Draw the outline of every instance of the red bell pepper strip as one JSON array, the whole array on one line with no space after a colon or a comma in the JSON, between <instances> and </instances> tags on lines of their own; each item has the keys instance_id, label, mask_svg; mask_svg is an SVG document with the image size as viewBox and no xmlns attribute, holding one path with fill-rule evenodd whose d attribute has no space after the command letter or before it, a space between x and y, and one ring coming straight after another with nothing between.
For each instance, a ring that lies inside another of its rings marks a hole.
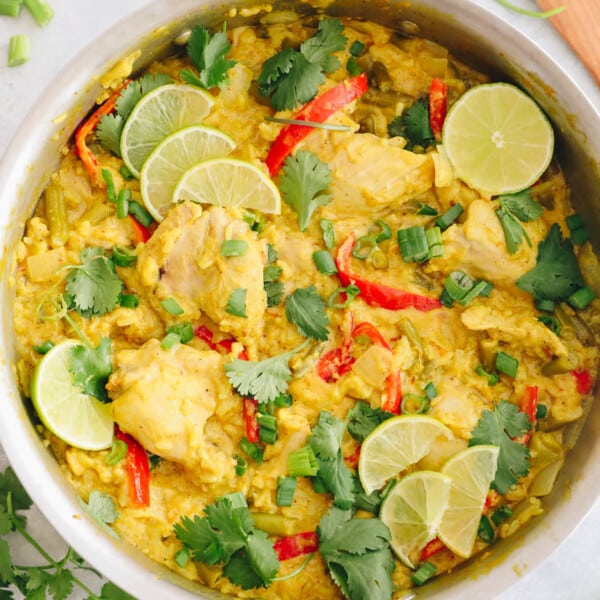
<instances>
[{"instance_id":1,"label":"red bell pepper strip","mask_svg":"<svg viewBox=\"0 0 600 600\"><path fill-rule=\"evenodd\" d=\"M115 436L120 440L126 443L128 449L126 457L126 470L128 478L130 500L133 505L137 507L145 507L150 505L150 473L148 457L143 447L131 436L122 432L115 425Z\"/></svg>"},{"instance_id":2,"label":"red bell pepper strip","mask_svg":"<svg viewBox=\"0 0 600 600\"><path fill-rule=\"evenodd\" d=\"M527 386L521 399L519 410L527 415L531 424L531 429L525 434L518 439L521 443L526 444L531 438L533 432L533 428L536 421L536 415L539 398L539 390L538 386Z\"/></svg>"},{"instance_id":3,"label":"red bell pepper strip","mask_svg":"<svg viewBox=\"0 0 600 600\"><path fill-rule=\"evenodd\" d=\"M388 375L386 379L386 391L382 400L381 410L395 414L400 414L401 410L402 395L401 374L400 370L396 370Z\"/></svg>"},{"instance_id":4,"label":"red bell pepper strip","mask_svg":"<svg viewBox=\"0 0 600 600\"><path fill-rule=\"evenodd\" d=\"M437 139L440 139L447 110L447 101L448 89L446 84L440 78L433 78L430 86L429 95L429 105L430 125L432 132Z\"/></svg>"},{"instance_id":5,"label":"red bell pepper strip","mask_svg":"<svg viewBox=\"0 0 600 600\"><path fill-rule=\"evenodd\" d=\"M153 232L156 227L156 224L150 227L146 227L140 224L134 216L128 215L132 228L136 244L140 243L144 243L148 241L152 235Z\"/></svg>"},{"instance_id":6,"label":"red bell pepper strip","mask_svg":"<svg viewBox=\"0 0 600 600\"><path fill-rule=\"evenodd\" d=\"M274 544L274 549L280 561L284 561L304 555L312 553L318 550L319 546L319 541L316 532L312 531L298 533L278 540Z\"/></svg>"},{"instance_id":7,"label":"red bell pepper strip","mask_svg":"<svg viewBox=\"0 0 600 600\"><path fill-rule=\"evenodd\" d=\"M75 145L79 156L93 184L101 189L105 189L106 185L101 176L98 162L95 156L87 146L86 141L87 136L96 128L102 117L109 114L114 110L117 101L123 88L130 82L126 80L121 87L116 91L101 105L95 110L92 114L78 129L75 135Z\"/></svg>"},{"instance_id":8,"label":"red bell pepper strip","mask_svg":"<svg viewBox=\"0 0 600 600\"><path fill-rule=\"evenodd\" d=\"M323 123L332 115L365 93L368 87L368 82L365 72L344 81L305 104L294 117L295 120L309 121ZM281 168L285 160L292 152L296 145L312 131L314 127L294 124L284 126L273 143L267 156L266 161L271 177L275 176Z\"/></svg>"},{"instance_id":9,"label":"red bell pepper strip","mask_svg":"<svg viewBox=\"0 0 600 600\"><path fill-rule=\"evenodd\" d=\"M361 336L366 336L376 345L382 347L391 352L391 347L376 327L368 322L364 321L355 326L352 331L352 336L354 339Z\"/></svg>"},{"instance_id":10,"label":"red bell pepper strip","mask_svg":"<svg viewBox=\"0 0 600 600\"><path fill-rule=\"evenodd\" d=\"M243 398L243 412L246 428L246 436L248 440L253 443L258 443L260 440L259 435L260 427L257 419L258 403L254 398Z\"/></svg>"},{"instance_id":11,"label":"red bell pepper strip","mask_svg":"<svg viewBox=\"0 0 600 600\"><path fill-rule=\"evenodd\" d=\"M426 544L421 553L419 560L419 562L423 562L435 554L446 549L447 547L437 537L432 540Z\"/></svg>"},{"instance_id":12,"label":"red bell pepper strip","mask_svg":"<svg viewBox=\"0 0 600 600\"><path fill-rule=\"evenodd\" d=\"M420 311L428 311L442 307L438 299L412 293L364 279L356 275L351 269L350 263L355 242L355 236L352 232L341 245L337 252L336 264L340 281L344 287L354 283L360 290L360 296L367 304L384 308L390 310L400 310L408 307L412 307Z\"/></svg>"},{"instance_id":13,"label":"red bell pepper strip","mask_svg":"<svg viewBox=\"0 0 600 600\"><path fill-rule=\"evenodd\" d=\"M570 372L576 380L577 391L582 395L588 394L591 390L593 386L593 379L590 373L586 371L574 370Z\"/></svg>"}]
</instances>

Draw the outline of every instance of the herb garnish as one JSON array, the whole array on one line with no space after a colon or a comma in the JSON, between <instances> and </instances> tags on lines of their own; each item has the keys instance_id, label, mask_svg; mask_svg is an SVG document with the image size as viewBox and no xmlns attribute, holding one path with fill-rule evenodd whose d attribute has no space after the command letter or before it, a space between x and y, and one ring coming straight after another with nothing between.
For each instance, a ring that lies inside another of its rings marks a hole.
<instances>
[{"instance_id":1,"label":"herb garnish","mask_svg":"<svg viewBox=\"0 0 600 600\"><path fill-rule=\"evenodd\" d=\"M263 280L264 288L267 298L267 307L273 307L279 305L283 299L284 289L284 283L279 280L283 272L282 268L274 264L278 259L278 252L270 243L267 247L267 265L264 269L263 274Z\"/></svg>"},{"instance_id":2,"label":"herb garnish","mask_svg":"<svg viewBox=\"0 0 600 600\"><path fill-rule=\"evenodd\" d=\"M120 536L109 526L115 522L119 515L113 500L108 494L99 492L95 490L90 493L87 504L83 499L78 496L78 502L84 511L108 534L116 539L120 539Z\"/></svg>"},{"instance_id":3,"label":"herb garnish","mask_svg":"<svg viewBox=\"0 0 600 600\"><path fill-rule=\"evenodd\" d=\"M110 402L105 386L112 371L111 346L111 342L110 338L102 338L99 344L96 348L86 344L74 346L69 355L69 369L73 375L73 382L80 387L83 392L91 395L105 403Z\"/></svg>"},{"instance_id":4,"label":"herb garnish","mask_svg":"<svg viewBox=\"0 0 600 600\"><path fill-rule=\"evenodd\" d=\"M406 150L413 150L415 146L419 146L425 149L435 144L435 137L431 129L430 123L428 103L427 98L420 98L401 115L397 117L388 124L388 132L391 137L401 136L407 140Z\"/></svg>"},{"instance_id":5,"label":"herb garnish","mask_svg":"<svg viewBox=\"0 0 600 600\"><path fill-rule=\"evenodd\" d=\"M394 415L379 408L372 408L366 401L358 400L355 405L348 413L348 431L357 441L361 442L381 423Z\"/></svg>"},{"instance_id":6,"label":"herb garnish","mask_svg":"<svg viewBox=\"0 0 600 600\"><path fill-rule=\"evenodd\" d=\"M521 242L524 238L531 248L531 240L520 222L528 222L539 218L543 212L543 207L531 198L529 190L525 190L518 193L498 196L500 207L495 211L498 217L503 229L508 250L510 254L516 253Z\"/></svg>"},{"instance_id":7,"label":"herb garnish","mask_svg":"<svg viewBox=\"0 0 600 600\"><path fill-rule=\"evenodd\" d=\"M314 285L307 288L301 288L297 289L287 297L285 307L286 316L288 321L296 325L300 333L306 336L322 341L327 341L329 333L327 327L329 324L329 319L325 311L325 303L319 295Z\"/></svg>"},{"instance_id":8,"label":"herb garnish","mask_svg":"<svg viewBox=\"0 0 600 600\"><path fill-rule=\"evenodd\" d=\"M264 97L271 96L271 105L278 110L292 109L298 104L304 104L316 96L319 86L325 81L324 72L331 73L340 67L340 61L330 53L344 49L348 38L342 34L344 27L339 19L325 18L320 21L315 35L302 43L299 51L289 47L280 51L264 63L258 79L259 94Z\"/></svg>"}]
</instances>

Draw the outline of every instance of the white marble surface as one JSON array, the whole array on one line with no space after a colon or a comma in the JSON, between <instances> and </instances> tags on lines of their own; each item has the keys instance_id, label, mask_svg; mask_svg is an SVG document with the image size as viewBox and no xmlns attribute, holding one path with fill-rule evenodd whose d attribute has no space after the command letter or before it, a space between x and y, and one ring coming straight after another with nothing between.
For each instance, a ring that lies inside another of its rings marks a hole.
<instances>
[{"instance_id":1,"label":"white marble surface","mask_svg":"<svg viewBox=\"0 0 600 600\"><path fill-rule=\"evenodd\" d=\"M46 29L39 28L25 10L18 19L0 16L0 159L7 149L16 129L52 79L72 57L120 19L145 6L148 0L50 0L56 16ZM537 569L525 574L522 580L500 596L498 600L560 600L570 598L581 600L597 600L600 596L600 501L568 539L559 546ZM583 66L547 22L510 14L493 0L477 0L481 5L489 8L505 19L509 17L513 24L534 38L556 56L579 85L591 95L597 98L599 90ZM62 556L67 546L37 510L32 512L30 525L38 538L55 557ZM28 33L31 39L31 60L18 68L7 68L6 63L9 36L18 33ZM34 554L17 536L11 540L11 551L25 560L36 561ZM532 9L536 8L534 0L514 0L515 4ZM94 589L99 589L100 582L92 575L85 578ZM0 447L0 469L4 469L8 462ZM74 600L86 596L75 592L69 597Z\"/></svg>"}]
</instances>

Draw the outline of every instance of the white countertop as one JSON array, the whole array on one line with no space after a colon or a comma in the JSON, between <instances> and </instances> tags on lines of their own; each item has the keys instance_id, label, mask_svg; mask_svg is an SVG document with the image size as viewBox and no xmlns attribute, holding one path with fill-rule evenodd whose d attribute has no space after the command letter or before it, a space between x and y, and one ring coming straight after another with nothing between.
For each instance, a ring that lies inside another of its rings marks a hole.
<instances>
[{"instance_id":1,"label":"white countertop","mask_svg":"<svg viewBox=\"0 0 600 600\"><path fill-rule=\"evenodd\" d=\"M0 16L0 159L7 149L16 129L52 79L74 55L120 19L149 4L149 0L50 0L56 16L45 30L38 27L25 9L18 19ZM597 600L600 595L600 503L600 501L568 539L551 554L537 569L525 574L520 582L500 596L498 600L560 600L570 598L581 600ZM584 90L597 98L598 88L581 63L547 22L510 13L510 20L515 26L534 38L564 64L565 68ZM30 525L36 536L53 556L61 557L67 547L40 513L34 510L30 518ZM29 62L16 68L7 68L6 63L9 36L19 33L28 33L31 39L31 57ZM29 561L38 561L33 551L14 535L10 540L12 553ZM493 0L476 0L506 19L508 12ZM513 0L515 4L531 9L535 8L534 0ZM94 575L83 577L95 589L99 589L100 583ZM0 447L0 470L6 468L7 460ZM75 592L69 598L73 600L86 596Z\"/></svg>"}]
</instances>

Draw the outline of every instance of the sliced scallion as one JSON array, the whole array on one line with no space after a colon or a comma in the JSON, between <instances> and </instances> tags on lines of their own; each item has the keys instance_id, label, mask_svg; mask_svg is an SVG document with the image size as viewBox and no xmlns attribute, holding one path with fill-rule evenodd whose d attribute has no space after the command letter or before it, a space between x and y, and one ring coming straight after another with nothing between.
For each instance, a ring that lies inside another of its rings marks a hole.
<instances>
[{"instance_id":1,"label":"sliced scallion","mask_svg":"<svg viewBox=\"0 0 600 600\"><path fill-rule=\"evenodd\" d=\"M424 387L424 391L426 395L429 400L433 399L438 396L438 392L433 382L428 382Z\"/></svg>"},{"instance_id":2,"label":"sliced scallion","mask_svg":"<svg viewBox=\"0 0 600 600\"><path fill-rule=\"evenodd\" d=\"M25 5L39 26L44 27L52 20L54 13L50 5L43 0L24 0Z\"/></svg>"},{"instance_id":3,"label":"sliced scallion","mask_svg":"<svg viewBox=\"0 0 600 600\"><path fill-rule=\"evenodd\" d=\"M437 210L431 206L424 203L420 203L420 207L418 208L417 213L418 215L427 216L436 216L439 214Z\"/></svg>"},{"instance_id":4,"label":"sliced scallion","mask_svg":"<svg viewBox=\"0 0 600 600\"><path fill-rule=\"evenodd\" d=\"M171 333L167 333L161 342L161 348L168 350L172 349L175 346L181 342L181 338L178 334L174 332L169 332Z\"/></svg>"},{"instance_id":5,"label":"sliced scallion","mask_svg":"<svg viewBox=\"0 0 600 600\"><path fill-rule=\"evenodd\" d=\"M143 206L136 201L129 201L129 212L141 225L145 227L149 227L154 221L153 217L150 214Z\"/></svg>"},{"instance_id":6,"label":"sliced scallion","mask_svg":"<svg viewBox=\"0 0 600 600\"><path fill-rule=\"evenodd\" d=\"M109 169L103 168L101 171L101 175L106 185L106 193L108 201L112 203L117 203L117 195L112 173Z\"/></svg>"},{"instance_id":7,"label":"sliced scallion","mask_svg":"<svg viewBox=\"0 0 600 600\"><path fill-rule=\"evenodd\" d=\"M183 315L184 311L174 298L170 297L165 299L160 302L161 306L172 316L176 316Z\"/></svg>"},{"instance_id":8,"label":"sliced scallion","mask_svg":"<svg viewBox=\"0 0 600 600\"><path fill-rule=\"evenodd\" d=\"M14 67L23 64L29 60L30 52L30 39L28 35L24 34L17 34L11 36L9 40L7 67Z\"/></svg>"},{"instance_id":9,"label":"sliced scallion","mask_svg":"<svg viewBox=\"0 0 600 600\"><path fill-rule=\"evenodd\" d=\"M22 0L0 0L0 15L3 15L12 17L16 17L19 15L23 2Z\"/></svg>"},{"instance_id":10,"label":"sliced scallion","mask_svg":"<svg viewBox=\"0 0 600 600\"><path fill-rule=\"evenodd\" d=\"M553 312L555 308L555 301L551 299L538 299L535 301L535 305L538 310L548 312Z\"/></svg>"},{"instance_id":11,"label":"sliced scallion","mask_svg":"<svg viewBox=\"0 0 600 600\"><path fill-rule=\"evenodd\" d=\"M482 516L480 522L477 533L478 537L486 544L490 544L494 541L495 533L490 521L486 516Z\"/></svg>"},{"instance_id":12,"label":"sliced scallion","mask_svg":"<svg viewBox=\"0 0 600 600\"><path fill-rule=\"evenodd\" d=\"M489 282L482 280L478 280L473 286L459 302L463 306L468 304L470 302L476 297L480 295L489 288Z\"/></svg>"},{"instance_id":13,"label":"sliced scallion","mask_svg":"<svg viewBox=\"0 0 600 600\"><path fill-rule=\"evenodd\" d=\"M322 219L319 224L322 231L323 236L323 240L327 249L332 250L335 244L335 233L333 224L330 220L326 219Z\"/></svg>"},{"instance_id":14,"label":"sliced scallion","mask_svg":"<svg viewBox=\"0 0 600 600\"><path fill-rule=\"evenodd\" d=\"M358 238L352 250L352 257L362 260L366 260L370 255L376 246L376 242L375 238L369 235L365 235Z\"/></svg>"},{"instance_id":15,"label":"sliced scallion","mask_svg":"<svg viewBox=\"0 0 600 600\"><path fill-rule=\"evenodd\" d=\"M555 335L560 336L562 329L561 325L555 316L546 314L541 314L537 319L552 331Z\"/></svg>"},{"instance_id":16,"label":"sliced scallion","mask_svg":"<svg viewBox=\"0 0 600 600\"><path fill-rule=\"evenodd\" d=\"M329 275L336 274L338 270L334 260L330 252L326 250L319 250L313 253L313 260L319 272L325 275Z\"/></svg>"},{"instance_id":17,"label":"sliced scallion","mask_svg":"<svg viewBox=\"0 0 600 600\"><path fill-rule=\"evenodd\" d=\"M369 234L375 238L375 243L380 243L387 240L391 238L392 234L391 228L386 222L381 219L379 219L374 222L374 225L369 228Z\"/></svg>"},{"instance_id":18,"label":"sliced scallion","mask_svg":"<svg viewBox=\"0 0 600 600\"><path fill-rule=\"evenodd\" d=\"M438 258L443 256L444 251L443 242L441 234L441 229L436 226L425 230L426 237L429 249L429 258Z\"/></svg>"},{"instance_id":19,"label":"sliced scallion","mask_svg":"<svg viewBox=\"0 0 600 600\"><path fill-rule=\"evenodd\" d=\"M47 354L54 346L54 345L51 341L47 340L40 345L33 345L33 348L38 354L43 355Z\"/></svg>"},{"instance_id":20,"label":"sliced scallion","mask_svg":"<svg viewBox=\"0 0 600 600\"><path fill-rule=\"evenodd\" d=\"M126 218L129 213L129 203L131 196L131 191L128 189L121 189L117 196L116 206L116 210L117 218L122 219Z\"/></svg>"},{"instance_id":21,"label":"sliced scallion","mask_svg":"<svg viewBox=\"0 0 600 600\"><path fill-rule=\"evenodd\" d=\"M246 309L246 304L247 288L237 288L232 291L225 309L227 313L243 318L247 318Z\"/></svg>"},{"instance_id":22,"label":"sliced scallion","mask_svg":"<svg viewBox=\"0 0 600 600\"><path fill-rule=\"evenodd\" d=\"M430 399L426 396L420 396L410 393L405 393L402 398L401 405L401 414L421 414L426 413L430 405Z\"/></svg>"},{"instance_id":23,"label":"sliced scallion","mask_svg":"<svg viewBox=\"0 0 600 600\"><path fill-rule=\"evenodd\" d=\"M124 163L119 170L119 172L123 178L127 181L132 180L134 177L133 173L130 170Z\"/></svg>"},{"instance_id":24,"label":"sliced scallion","mask_svg":"<svg viewBox=\"0 0 600 600\"><path fill-rule=\"evenodd\" d=\"M239 443L240 449L256 463L261 464L263 460L263 449L257 444L249 441L247 438L243 437Z\"/></svg>"},{"instance_id":25,"label":"sliced scallion","mask_svg":"<svg viewBox=\"0 0 600 600\"><path fill-rule=\"evenodd\" d=\"M339 287L327 298L327 307L341 309L345 308L360 294L360 290L356 285L352 284L346 287Z\"/></svg>"},{"instance_id":26,"label":"sliced scallion","mask_svg":"<svg viewBox=\"0 0 600 600\"><path fill-rule=\"evenodd\" d=\"M364 43L360 42L359 40L355 40L351 46L349 50L349 53L354 57L356 57L360 56L363 51L365 46Z\"/></svg>"},{"instance_id":27,"label":"sliced scallion","mask_svg":"<svg viewBox=\"0 0 600 600\"><path fill-rule=\"evenodd\" d=\"M411 576L411 581L417 586L421 586L427 581L435 574L436 570L436 566L429 562L430 561L426 561L419 566L419 567Z\"/></svg>"},{"instance_id":28,"label":"sliced scallion","mask_svg":"<svg viewBox=\"0 0 600 600\"><path fill-rule=\"evenodd\" d=\"M189 562L191 558L191 554L189 550L184 547L179 550L174 556L174 560L177 565L182 569L186 567Z\"/></svg>"},{"instance_id":29,"label":"sliced scallion","mask_svg":"<svg viewBox=\"0 0 600 600\"><path fill-rule=\"evenodd\" d=\"M280 394L274 401L275 406L279 407L280 408L287 408L291 406L292 404L292 396L289 394Z\"/></svg>"},{"instance_id":30,"label":"sliced scallion","mask_svg":"<svg viewBox=\"0 0 600 600\"><path fill-rule=\"evenodd\" d=\"M589 235L585 227L582 216L579 214L574 214L566 217L566 223L569 229L571 235L571 239L574 244L581 244L589 240Z\"/></svg>"},{"instance_id":31,"label":"sliced scallion","mask_svg":"<svg viewBox=\"0 0 600 600\"><path fill-rule=\"evenodd\" d=\"M277 506L284 506L288 507L293 505L292 504L297 485L297 481L295 477L278 477L277 481L276 502Z\"/></svg>"},{"instance_id":32,"label":"sliced scallion","mask_svg":"<svg viewBox=\"0 0 600 600\"><path fill-rule=\"evenodd\" d=\"M119 305L125 308L129 308L134 309L139 306L139 297L135 294L121 294L119 298Z\"/></svg>"},{"instance_id":33,"label":"sliced scallion","mask_svg":"<svg viewBox=\"0 0 600 600\"><path fill-rule=\"evenodd\" d=\"M508 506L504 505L497 508L492 515L491 519L494 524L498 526L507 519L512 516L513 512Z\"/></svg>"},{"instance_id":34,"label":"sliced scallion","mask_svg":"<svg viewBox=\"0 0 600 600\"><path fill-rule=\"evenodd\" d=\"M443 231L456 221L456 220L462 213L464 209L461 204L457 203L440 216L435 222L438 227Z\"/></svg>"},{"instance_id":35,"label":"sliced scallion","mask_svg":"<svg viewBox=\"0 0 600 600\"><path fill-rule=\"evenodd\" d=\"M397 231L397 237L403 260L406 262L424 262L429 256L429 247L424 227L422 226L414 226L407 228L401 229Z\"/></svg>"},{"instance_id":36,"label":"sliced scallion","mask_svg":"<svg viewBox=\"0 0 600 600\"><path fill-rule=\"evenodd\" d=\"M237 476L241 476L244 475L247 470L248 464L246 460L242 457L234 453L233 457L236 461L235 471Z\"/></svg>"},{"instance_id":37,"label":"sliced scallion","mask_svg":"<svg viewBox=\"0 0 600 600\"><path fill-rule=\"evenodd\" d=\"M120 246L114 246L112 252L112 259L115 265L122 267L129 267L133 265L137 262L137 256L133 249L127 248Z\"/></svg>"},{"instance_id":38,"label":"sliced scallion","mask_svg":"<svg viewBox=\"0 0 600 600\"><path fill-rule=\"evenodd\" d=\"M444 288L452 299L458 301L462 300L473 287L475 282L473 280L468 274L463 271L452 271L446 278L444 284Z\"/></svg>"},{"instance_id":39,"label":"sliced scallion","mask_svg":"<svg viewBox=\"0 0 600 600\"><path fill-rule=\"evenodd\" d=\"M244 240L234 239L224 240L221 245L220 252L223 257L239 257L245 255L247 251L248 247L248 243Z\"/></svg>"},{"instance_id":40,"label":"sliced scallion","mask_svg":"<svg viewBox=\"0 0 600 600\"><path fill-rule=\"evenodd\" d=\"M489 386L495 386L499 381L499 376L495 373L491 373L487 372L483 365L478 365L474 372L481 376L487 378Z\"/></svg>"},{"instance_id":41,"label":"sliced scallion","mask_svg":"<svg viewBox=\"0 0 600 600\"><path fill-rule=\"evenodd\" d=\"M585 309L595 298L595 292L588 286L584 286L578 290L570 295L567 301L574 308L580 310Z\"/></svg>"},{"instance_id":42,"label":"sliced scallion","mask_svg":"<svg viewBox=\"0 0 600 600\"><path fill-rule=\"evenodd\" d=\"M284 124L295 125L334 131L350 131L352 127L345 125L322 123L313 121L305 120L281 118L277 117L265 116L264 118L266 121Z\"/></svg>"},{"instance_id":43,"label":"sliced scallion","mask_svg":"<svg viewBox=\"0 0 600 600\"><path fill-rule=\"evenodd\" d=\"M189 322L184 322L170 326L166 330L167 334L173 333L179 336L181 343L187 343L193 339L194 335L194 330L192 324Z\"/></svg>"},{"instance_id":44,"label":"sliced scallion","mask_svg":"<svg viewBox=\"0 0 600 600\"><path fill-rule=\"evenodd\" d=\"M315 454L310 446L305 446L293 451L288 454L288 474L291 476L315 476L319 469Z\"/></svg>"},{"instance_id":45,"label":"sliced scallion","mask_svg":"<svg viewBox=\"0 0 600 600\"><path fill-rule=\"evenodd\" d=\"M536 408L536 412L535 416L536 420L545 418L547 415L548 409L546 405L542 404L538 404Z\"/></svg>"},{"instance_id":46,"label":"sliced scallion","mask_svg":"<svg viewBox=\"0 0 600 600\"><path fill-rule=\"evenodd\" d=\"M516 376L518 369L519 361L515 358L508 354L501 351L496 354L495 365L496 370L509 376L514 378Z\"/></svg>"},{"instance_id":47,"label":"sliced scallion","mask_svg":"<svg viewBox=\"0 0 600 600\"><path fill-rule=\"evenodd\" d=\"M353 77L358 75L363 72L357 61L355 57L350 56L347 61L346 65L346 69L350 76Z\"/></svg>"},{"instance_id":48,"label":"sliced scallion","mask_svg":"<svg viewBox=\"0 0 600 600\"><path fill-rule=\"evenodd\" d=\"M106 455L105 459L105 463L110 466L114 466L119 462L126 457L128 450L127 443L122 440L118 439L114 439L112 444L111 451Z\"/></svg>"}]
</instances>

